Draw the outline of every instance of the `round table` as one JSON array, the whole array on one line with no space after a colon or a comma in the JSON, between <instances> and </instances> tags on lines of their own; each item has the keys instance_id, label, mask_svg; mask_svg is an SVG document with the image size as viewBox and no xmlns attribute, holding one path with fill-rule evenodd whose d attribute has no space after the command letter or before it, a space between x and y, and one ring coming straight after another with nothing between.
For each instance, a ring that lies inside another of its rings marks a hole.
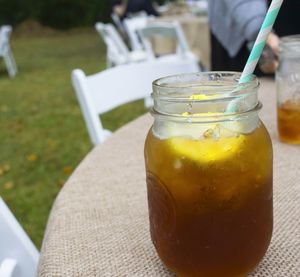
<instances>
[{"instance_id":1,"label":"round table","mask_svg":"<svg viewBox=\"0 0 300 277\"><path fill-rule=\"evenodd\" d=\"M143 149L144 139L152 121L151 115L145 115L118 130L109 140L93 149L81 163L60 192L54 204L48 223L42 247L39 268L39 276L83 276L87 277L96 276L149 276L153 277L162 276L172 276L160 261L150 240L149 232ZM255 272L249 275L259 277L300 277L300 147L280 143L277 139L275 109L275 90L274 81L263 79L260 91L260 98L264 105L260 115L267 127L272 138L274 150L274 211L275 221L273 237L267 254Z\"/></svg>"}]
</instances>

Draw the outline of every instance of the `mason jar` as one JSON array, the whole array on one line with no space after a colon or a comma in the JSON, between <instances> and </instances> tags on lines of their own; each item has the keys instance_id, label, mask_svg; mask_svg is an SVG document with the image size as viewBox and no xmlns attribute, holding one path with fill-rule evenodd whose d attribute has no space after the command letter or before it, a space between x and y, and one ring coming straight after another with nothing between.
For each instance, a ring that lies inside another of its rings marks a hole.
<instances>
[{"instance_id":1,"label":"mason jar","mask_svg":"<svg viewBox=\"0 0 300 277\"><path fill-rule=\"evenodd\" d=\"M241 74L228 72L209 72L205 73L171 76L154 81L153 86L154 107L152 111L154 123L147 136L145 144L145 157L151 238L158 254L165 265L178 276L201 277L242 277L252 271L263 257L270 243L273 222L272 193L272 144L266 128L257 116L261 106L257 98L258 82L254 75L252 81L242 85L237 84Z\"/></svg>"},{"instance_id":2,"label":"mason jar","mask_svg":"<svg viewBox=\"0 0 300 277\"><path fill-rule=\"evenodd\" d=\"M300 144L300 34L295 36L289 36L281 38L280 47L280 64L276 73L277 97L277 119L279 136L282 142L296 144Z\"/></svg>"}]
</instances>

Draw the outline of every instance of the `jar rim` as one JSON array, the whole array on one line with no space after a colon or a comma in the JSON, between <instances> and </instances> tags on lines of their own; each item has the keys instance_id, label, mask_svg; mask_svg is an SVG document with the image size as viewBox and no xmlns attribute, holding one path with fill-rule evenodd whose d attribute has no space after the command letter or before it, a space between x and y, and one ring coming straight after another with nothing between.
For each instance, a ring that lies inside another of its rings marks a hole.
<instances>
[{"instance_id":1,"label":"jar rim","mask_svg":"<svg viewBox=\"0 0 300 277\"><path fill-rule=\"evenodd\" d=\"M205 123L224 122L236 120L237 116L239 118L245 118L249 117L249 115L255 112L257 112L261 110L263 106L261 102L259 100L256 105L250 109L245 111L230 113L215 114L209 115L194 114L190 115L190 114L185 115L171 114L163 113L159 111L157 111L154 106L150 110L151 115L157 118L168 119L168 121L178 122L185 123Z\"/></svg>"},{"instance_id":2,"label":"jar rim","mask_svg":"<svg viewBox=\"0 0 300 277\"><path fill-rule=\"evenodd\" d=\"M153 90L153 94L166 95L172 92L180 91L179 90L185 94L189 95L189 92L216 93L220 94L220 98L224 98L224 96L231 96L227 93L234 92L235 96L240 93L244 93L247 91L251 91L257 89L259 86L259 82L256 76L252 73L252 80L245 83L239 84L239 80L242 74L238 72L228 71L208 71L210 72L189 73L173 75L164 77L154 80L152 84ZM195 99L195 101L202 101L204 100L199 100ZM174 94L171 95L174 97Z\"/></svg>"},{"instance_id":3,"label":"jar rim","mask_svg":"<svg viewBox=\"0 0 300 277\"><path fill-rule=\"evenodd\" d=\"M258 79L253 75L252 80L246 83L238 84L241 74L236 72L201 72L199 73L192 73L169 76L158 79L153 82L153 91L152 96L154 100L154 105L152 114L157 116L159 115L173 116L173 119L184 118L185 113L188 118L195 120L200 119L205 121L204 117L208 117L212 120L216 119L216 114L220 114L219 119L225 115L236 116L240 116L246 112L251 111L255 111L258 103L257 92L259 85Z\"/></svg>"},{"instance_id":4,"label":"jar rim","mask_svg":"<svg viewBox=\"0 0 300 277\"><path fill-rule=\"evenodd\" d=\"M300 42L300 35L293 35L289 36L285 36L281 38L280 39L280 45L279 43L280 53L283 55L290 58L294 58L299 57L300 53L300 46L299 48Z\"/></svg>"},{"instance_id":5,"label":"jar rim","mask_svg":"<svg viewBox=\"0 0 300 277\"><path fill-rule=\"evenodd\" d=\"M280 39L281 44L289 44L300 43L300 34L295 34L297 35L293 35L285 36L281 38Z\"/></svg>"}]
</instances>

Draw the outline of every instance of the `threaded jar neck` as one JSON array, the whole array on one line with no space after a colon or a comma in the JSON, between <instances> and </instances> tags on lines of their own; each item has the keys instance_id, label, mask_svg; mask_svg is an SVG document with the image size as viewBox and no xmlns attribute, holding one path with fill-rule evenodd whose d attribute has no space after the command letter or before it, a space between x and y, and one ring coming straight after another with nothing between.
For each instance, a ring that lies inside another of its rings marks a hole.
<instances>
[{"instance_id":1,"label":"threaded jar neck","mask_svg":"<svg viewBox=\"0 0 300 277\"><path fill-rule=\"evenodd\" d=\"M286 36L281 38L280 41L280 55L281 57L294 58L300 58L300 35L293 35L291 36Z\"/></svg>"},{"instance_id":2,"label":"threaded jar neck","mask_svg":"<svg viewBox=\"0 0 300 277\"><path fill-rule=\"evenodd\" d=\"M177 120L181 121L185 118L191 118L195 121L219 121L221 117L227 120L233 116L242 116L257 110L260 106L258 101L257 94L259 83L255 75L250 82L243 84L238 83L241 74L234 72L206 72L200 73L176 75L162 78L153 82L153 97L154 101L153 114L156 116L167 116L172 118L172 120ZM234 111L228 111L229 105L234 105Z\"/></svg>"}]
</instances>

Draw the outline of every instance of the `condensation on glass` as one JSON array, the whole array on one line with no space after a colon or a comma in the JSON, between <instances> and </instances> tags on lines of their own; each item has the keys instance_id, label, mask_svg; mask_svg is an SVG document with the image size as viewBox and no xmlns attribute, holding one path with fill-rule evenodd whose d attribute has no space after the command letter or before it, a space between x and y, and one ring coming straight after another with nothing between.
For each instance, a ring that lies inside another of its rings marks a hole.
<instances>
[{"instance_id":1,"label":"condensation on glass","mask_svg":"<svg viewBox=\"0 0 300 277\"><path fill-rule=\"evenodd\" d=\"M276 74L277 96L277 119L279 136L282 142L296 144L300 144L300 34L295 36L288 36L281 39L280 46L280 64Z\"/></svg>"}]
</instances>

